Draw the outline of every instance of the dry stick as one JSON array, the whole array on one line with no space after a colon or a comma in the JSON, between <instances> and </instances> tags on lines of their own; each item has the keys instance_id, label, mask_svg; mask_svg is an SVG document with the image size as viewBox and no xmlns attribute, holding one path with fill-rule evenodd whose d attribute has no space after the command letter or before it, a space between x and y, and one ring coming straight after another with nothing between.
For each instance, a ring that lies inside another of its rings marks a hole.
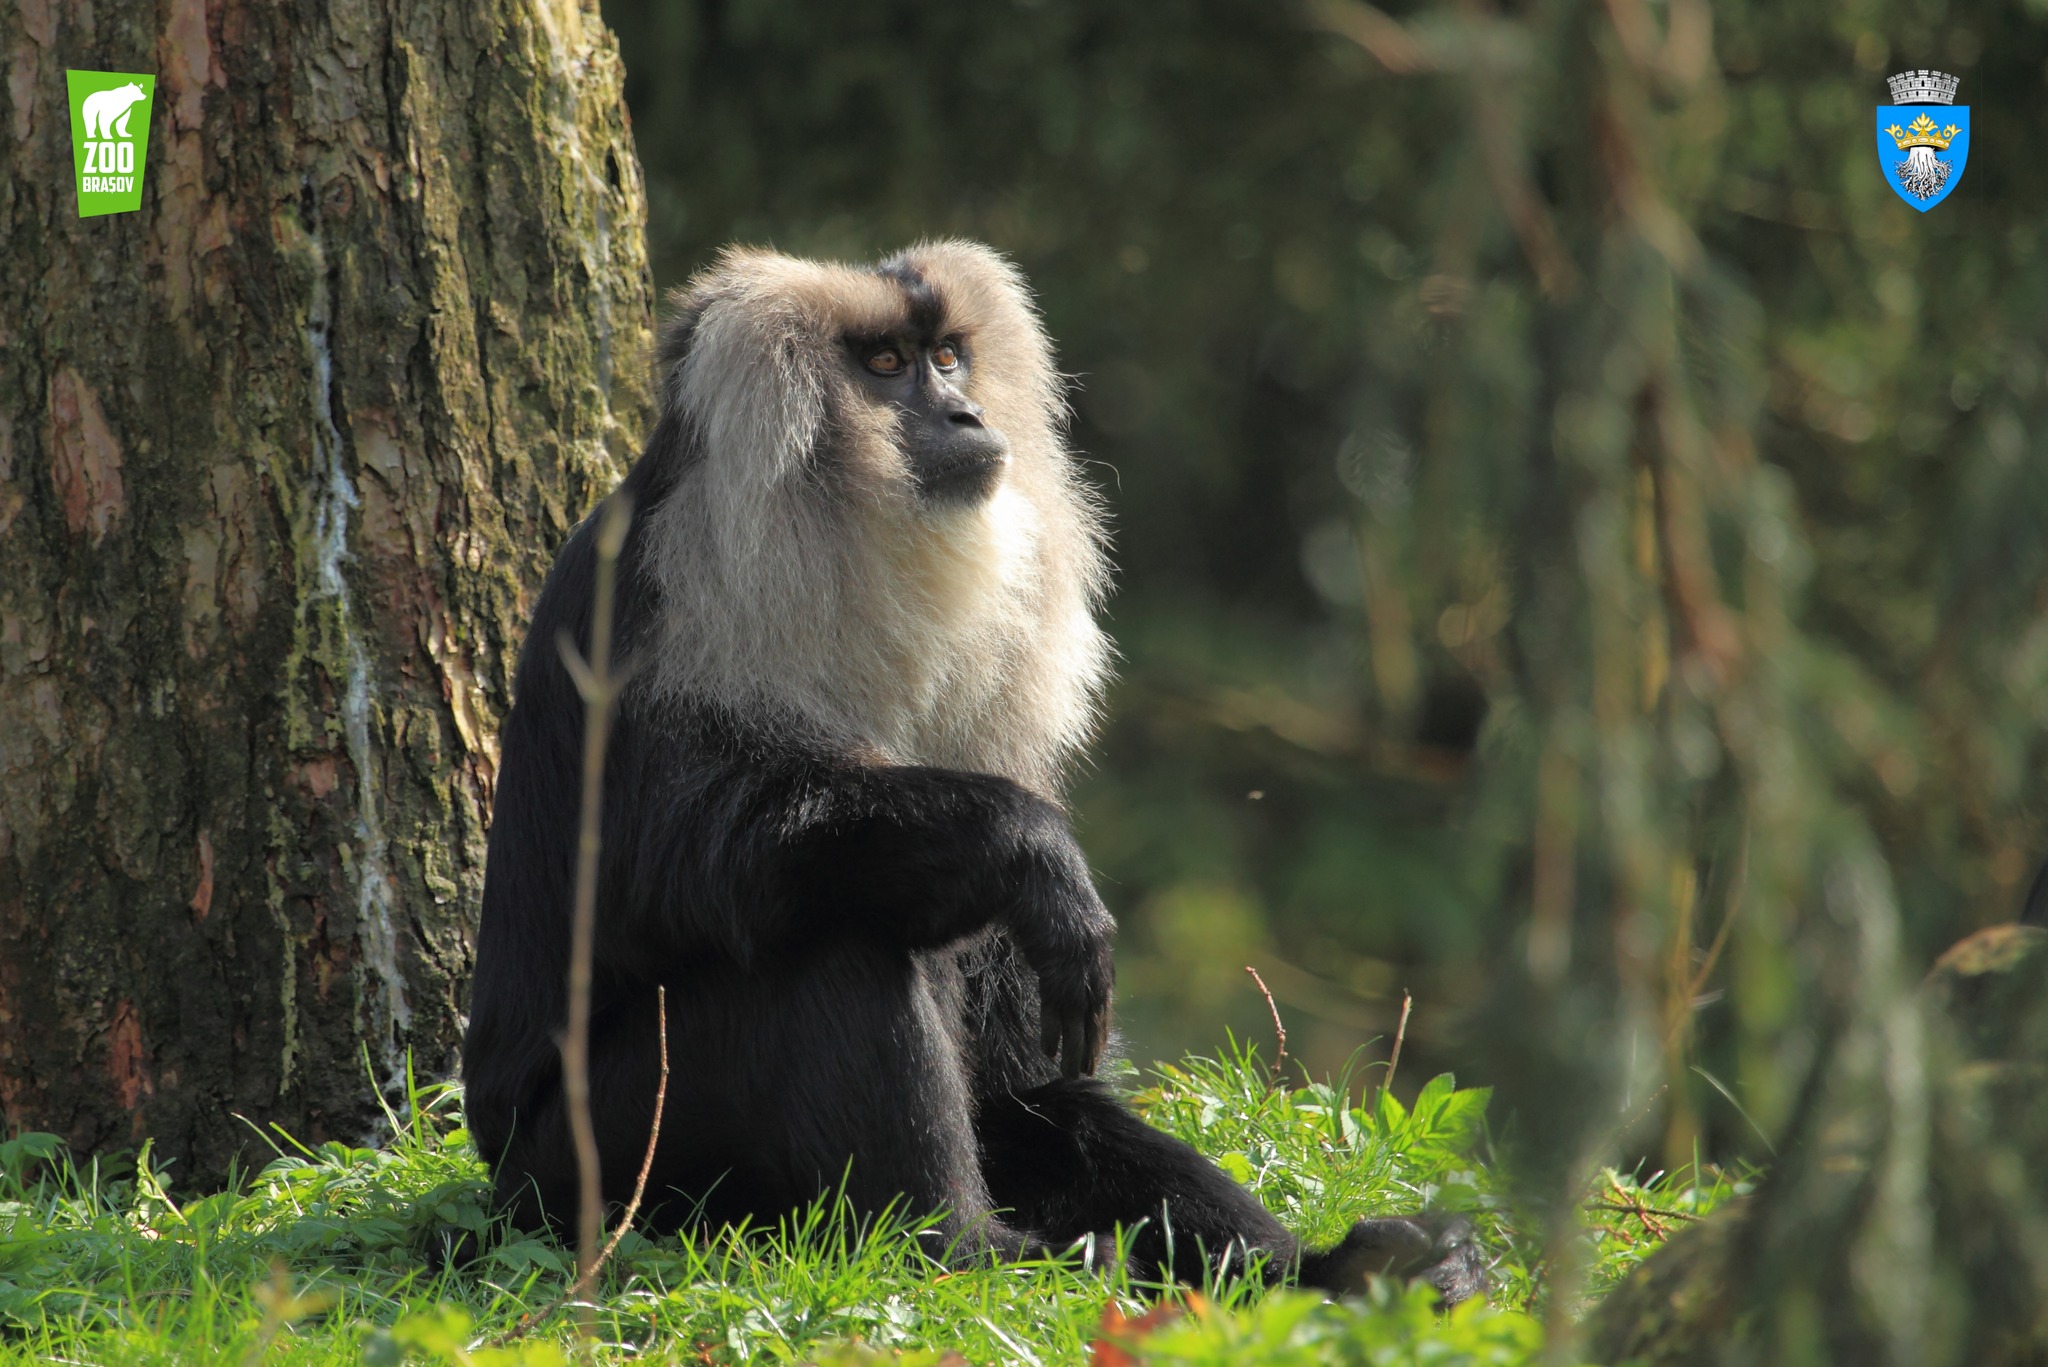
<instances>
[{"instance_id":1,"label":"dry stick","mask_svg":"<svg viewBox=\"0 0 2048 1367\"><path fill-rule=\"evenodd\" d=\"M1403 23L1362 0L1311 0L1310 13L1313 21L1328 31L1350 39L1379 61L1390 73L1399 75L1440 70L1442 65Z\"/></svg>"},{"instance_id":2,"label":"dry stick","mask_svg":"<svg viewBox=\"0 0 2048 1367\"><path fill-rule=\"evenodd\" d=\"M1272 993L1254 967L1246 964L1245 971L1252 977L1268 1006L1276 1036L1277 1047L1276 1056L1269 1070L1269 1086L1277 1086L1286 1060L1286 1033Z\"/></svg>"},{"instance_id":3,"label":"dry stick","mask_svg":"<svg viewBox=\"0 0 2048 1367\"><path fill-rule=\"evenodd\" d=\"M558 639L558 650L586 706L580 821L568 980L568 1018L561 1044L564 1090L579 1174L578 1241L579 1285L594 1274L598 1260L602 1207L599 1158L590 1106L588 1058L603 768L607 740L620 682L612 670L611 653L616 567L631 516L627 499L616 493L604 503L596 533L597 564L589 659L582 658L566 630ZM587 1306L579 1318L586 1338L595 1328Z\"/></svg>"},{"instance_id":4,"label":"dry stick","mask_svg":"<svg viewBox=\"0 0 2048 1367\"><path fill-rule=\"evenodd\" d=\"M1404 988L1402 1005L1391 1050L1387 1071L1377 1093L1383 1095L1390 1093L1400 1058L1412 1007L1412 994ZM1377 1113L1376 1099L1368 1113Z\"/></svg>"},{"instance_id":5,"label":"dry stick","mask_svg":"<svg viewBox=\"0 0 2048 1367\"><path fill-rule=\"evenodd\" d=\"M1734 869L1730 878L1730 888L1721 923L1689 986L1689 996L1697 998L1704 989L1728 942L1731 931L1744 904L1748 863L1750 834L1749 825L1745 823Z\"/></svg>"},{"instance_id":6,"label":"dry stick","mask_svg":"<svg viewBox=\"0 0 2048 1367\"><path fill-rule=\"evenodd\" d=\"M632 1196L618 1226L606 1243L590 1273L584 1275L572 1289L580 1293L588 1290L588 1282L606 1264L634 1223L640 1208L658 1145L670 1069L667 1038L665 985L657 987L660 1069L649 1139Z\"/></svg>"},{"instance_id":7,"label":"dry stick","mask_svg":"<svg viewBox=\"0 0 2048 1367\"><path fill-rule=\"evenodd\" d=\"M1620 1203L1608 1202L1594 1203L1600 1207L1634 1214L1646 1233L1661 1239L1669 1237L1669 1230L1657 1222L1655 1217L1670 1217L1682 1220L1694 1220L1700 1218L1680 1212L1659 1210L1646 1204L1639 1191L1632 1191L1623 1187L1613 1172L1609 1171L1607 1176L1610 1187L1620 1199Z\"/></svg>"},{"instance_id":8,"label":"dry stick","mask_svg":"<svg viewBox=\"0 0 2048 1367\"><path fill-rule=\"evenodd\" d=\"M658 986L657 995L660 1048L660 1072L649 1139L632 1196L618 1226L604 1246L589 1273L579 1275L563 1293L548 1305L523 1316L514 1328L496 1341L496 1346L502 1346L525 1336L533 1327L549 1318L571 1300L587 1293L596 1276L608 1262L633 1225L641 1206L659 1140L670 1068L667 1042L665 986Z\"/></svg>"},{"instance_id":9,"label":"dry stick","mask_svg":"<svg viewBox=\"0 0 2048 1367\"><path fill-rule=\"evenodd\" d=\"M1595 1209L1636 1215L1640 1218L1646 1216L1658 1219L1671 1219L1689 1223L1701 1221L1706 1217L1693 1213L1648 1206L1639 1202L1625 1203L1606 1201L1594 1201L1589 1204Z\"/></svg>"}]
</instances>

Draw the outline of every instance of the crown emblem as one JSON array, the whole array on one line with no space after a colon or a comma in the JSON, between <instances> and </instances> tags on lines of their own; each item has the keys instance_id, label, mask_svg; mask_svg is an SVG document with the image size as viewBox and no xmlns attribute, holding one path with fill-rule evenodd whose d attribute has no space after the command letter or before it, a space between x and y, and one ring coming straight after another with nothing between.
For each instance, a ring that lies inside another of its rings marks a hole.
<instances>
[{"instance_id":1,"label":"crown emblem","mask_svg":"<svg viewBox=\"0 0 2048 1367\"><path fill-rule=\"evenodd\" d=\"M1935 123L1924 113L1903 129L1896 123L1884 130L1893 137L1899 150L1921 147L1946 150L1962 130L1958 125L1951 123L1945 128L1938 129Z\"/></svg>"},{"instance_id":2,"label":"crown emblem","mask_svg":"<svg viewBox=\"0 0 2048 1367\"><path fill-rule=\"evenodd\" d=\"M1876 111L1876 143L1887 183L1910 206L1923 212L1946 198L1964 169L1970 147L1971 109L1954 103L1959 78L1943 72L1922 69L1902 72L1887 78L1893 105L1879 105Z\"/></svg>"},{"instance_id":3,"label":"crown emblem","mask_svg":"<svg viewBox=\"0 0 2048 1367\"><path fill-rule=\"evenodd\" d=\"M1941 72L1923 69L1901 73L1887 78L1894 105L1926 104L1953 104L1960 78Z\"/></svg>"}]
</instances>

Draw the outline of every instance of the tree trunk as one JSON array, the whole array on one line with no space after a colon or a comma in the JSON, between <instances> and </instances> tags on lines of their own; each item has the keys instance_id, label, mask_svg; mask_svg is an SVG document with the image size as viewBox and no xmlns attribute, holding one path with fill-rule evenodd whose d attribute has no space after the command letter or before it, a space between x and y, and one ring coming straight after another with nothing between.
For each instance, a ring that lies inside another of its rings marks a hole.
<instances>
[{"instance_id":1,"label":"tree trunk","mask_svg":"<svg viewBox=\"0 0 2048 1367\"><path fill-rule=\"evenodd\" d=\"M529 606L554 549L636 446L645 415L650 311L642 187L624 111L619 56L591 0L339 0L333 6L280 6L249 0L17 0L0 11L6 161L0 179L0 1115L6 1130L52 1129L82 1152L155 1143L186 1182L214 1182L254 1138L239 1116L310 1141L364 1138L410 1059L423 1077L451 1069L464 1010L500 721ZM78 218L65 68L156 73L140 212Z\"/></svg>"}]
</instances>

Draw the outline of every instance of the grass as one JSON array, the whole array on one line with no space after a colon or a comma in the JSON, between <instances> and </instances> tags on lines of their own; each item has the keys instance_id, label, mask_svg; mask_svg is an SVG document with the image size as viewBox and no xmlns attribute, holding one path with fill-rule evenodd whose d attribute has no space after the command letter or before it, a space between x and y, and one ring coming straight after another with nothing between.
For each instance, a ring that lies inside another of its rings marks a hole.
<instances>
[{"instance_id":1,"label":"grass","mask_svg":"<svg viewBox=\"0 0 2048 1367\"><path fill-rule=\"evenodd\" d=\"M594 1361L900 1363L1080 1363L1417 1363L1522 1364L1540 1356L1543 1265L1516 1227L1497 1168L1484 1162L1486 1093L1433 1079L1408 1107L1385 1095L1371 1109L1346 1103L1342 1085L1272 1089L1255 1051L1234 1050L1158 1069L1135 1099L1155 1123L1204 1149L1312 1241L1334 1240L1353 1217L1433 1206L1471 1212L1498 1258L1492 1303L1439 1316L1424 1293L1383 1286L1361 1300L1334 1305L1303 1293L1214 1286L1151 1314L1157 1292L1065 1262L940 1273L906 1235L914 1222L849 1220L827 1200L771 1229L653 1240L627 1235L594 1303ZM275 1160L223 1192L176 1200L145 1149L125 1166L72 1160L52 1136L27 1134L0 1144L0 1361L94 1363L330 1363L555 1364L577 1357L576 1311L558 1310L506 1343L523 1319L555 1302L573 1269L571 1253L555 1241L490 1230L485 1172L463 1128L455 1089L418 1087L384 1147L299 1146L279 1135ZM1740 1185L1709 1169L1699 1182L1602 1174L1585 1204L1589 1287L1610 1285L1683 1219L1662 1212L1705 1213ZM457 1229L490 1234L488 1255L468 1268L437 1268L427 1253Z\"/></svg>"}]
</instances>

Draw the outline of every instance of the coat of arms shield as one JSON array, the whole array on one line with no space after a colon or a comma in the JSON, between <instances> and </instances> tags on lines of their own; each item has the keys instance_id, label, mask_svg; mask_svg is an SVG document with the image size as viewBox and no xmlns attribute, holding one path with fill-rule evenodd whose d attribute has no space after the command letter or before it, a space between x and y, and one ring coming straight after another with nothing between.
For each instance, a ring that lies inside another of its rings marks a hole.
<instances>
[{"instance_id":1,"label":"coat of arms shield","mask_svg":"<svg viewBox=\"0 0 2048 1367\"><path fill-rule=\"evenodd\" d=\"M1945 199L1959 181L1968 158L1970 108L1953 104L1958 77L1935 71L1917 69L1888 78L1894 103L1876 109L1876 134L1880 163L1889 184L1907 204L1923 213Z\"/></svg>"}]
</instances>

